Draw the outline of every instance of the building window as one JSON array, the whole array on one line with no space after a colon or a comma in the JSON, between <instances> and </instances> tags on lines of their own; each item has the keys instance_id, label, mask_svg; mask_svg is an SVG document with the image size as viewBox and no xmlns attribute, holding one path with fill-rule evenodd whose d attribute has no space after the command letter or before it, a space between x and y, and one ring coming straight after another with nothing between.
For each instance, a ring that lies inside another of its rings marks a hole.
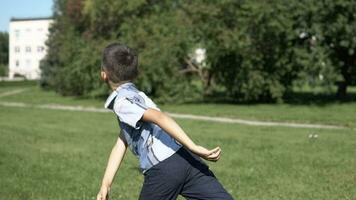
<instances>
[{"instance_id":1,"label":"building window","mask_svg":"<svg viewBox=\"0 0 356 200\"><path fill-rule=\"evenodd\" d=\"M20 63L19 64L19 60L16 60L15 62L15 66L18 67L19 67Z\"/></svg>"},{"instance_id":2,"label":"building window","mask_svg":"<svg viewBox=\"0 0 356 200\"><path fill-rule=\"evenodd\" d=\"M20 51L20 47L19 46L15 46L14 51L15 49L15 53L19 53Z\"/></svg>"},{"instance_id":3,"label":"building window","mask_svg":"<svg viewBox=\"0 0 356 200\"><path fill-rule=\"evenodd\" d=\"M37 29L39 32L43 31L43 28L39 28Z\"/></svg>"},{"instance_id":4,"label":"building window","mask_svg":"<svg viewBox=\"0 0 356 200\"><path fill-rule=\"evenodd\" d=\"M26 29L27 32L31 32L31 29L29 28Z\"/></svg>"},{"instance_id":5,"label":"building window","mask_svg":"<svg viewBox=\"0 0 356 200\"><path fill-rule=\"evenodd\" d=\"M29 46L27 46L25 50L27 51L25 52L31 52L31 47Z\"/></svg>"},{"instance_id":6,"label":"building window","mask_svg":"<svg viewBox=\"0 0 356 200\"><path fill-rule=\"evenodd\" d=\"M37 52L43 52L44 51L44 47L42 46L38 46L37 48Z\"/></svg>"}]
</instances>

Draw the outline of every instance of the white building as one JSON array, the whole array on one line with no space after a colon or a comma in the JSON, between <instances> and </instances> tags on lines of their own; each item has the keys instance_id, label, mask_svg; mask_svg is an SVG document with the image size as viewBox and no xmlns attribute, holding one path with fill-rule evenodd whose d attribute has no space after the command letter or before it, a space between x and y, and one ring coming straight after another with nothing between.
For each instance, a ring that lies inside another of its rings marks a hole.
<instances>
[{"instance_id":1,"label":"white building","mask_svg":"<svg viewBox=\"0 0 356 200\"><path fill-rule=\"evenodd\" d=\"M10 20L9 31L9 78L12 79L17 75L21 75L26 77L28 79L40 79L40 74L39 63L41 59L43 59L46 53L46 47L45 43L48 37L50 24L54 21L50 18L13 18Z\"/></svg>"}]
</instances>

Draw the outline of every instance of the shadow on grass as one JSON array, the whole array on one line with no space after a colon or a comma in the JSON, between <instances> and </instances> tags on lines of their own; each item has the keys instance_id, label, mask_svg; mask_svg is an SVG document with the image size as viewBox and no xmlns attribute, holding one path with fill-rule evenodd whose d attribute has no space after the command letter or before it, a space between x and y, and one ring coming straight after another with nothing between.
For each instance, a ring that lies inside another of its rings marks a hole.
<instances>
[{"instance_id":1,"label":"shadow on grass","mask_svg":"<svg viewBox=\"0 0 356 200\"><path fill-rule=\"evenodd\" d=\"M207 96L202 99L189 101L183 103L188 104L202 104L200 103L209 104L235 104L246 105L269 104L281 104L281 103L293 105L309 105L326 106L332 104L339 104L356 102L356 92L349 92L346 97L342 98L338 98L335 94L329 93L323 93L307 92L303 92L297 91L299 92L294 92L286 94L283 98L283 101L279 102L271 100L254 101L250 101L236 100L232 98L227 97L225 93L215 93L211 95Z\"/></svg>"},{"instance_id":2,"label":"shadow on grass","mask_svg":"<svg viewBox=\"0 0 356 200\"><path fill-rule=\"evenodd\" d=\"M38 81L36 80L25 80L23 81L0 81L0 87L10 87L14 86L16 87L21 86L25 87L26 86L34 86L38 85Z\"/></svg>"},{"instance_id":3,"label":"shadow on grass","mask_svg":"<svg viewBox=\"0 0 356 200\"><path fill-rule=\"evenodd\" d=\"M326 106L330 104L341 103L347 103L356 102L356 94L355 92L351 92L344 97L342 98L337 97L335 94L330 94L318 93L316 94L312 92L296 92L298 93L293 93L285 95L284 100L284 102L288 104L301 105L315 105Z\"/></svg>"}]
</instances>

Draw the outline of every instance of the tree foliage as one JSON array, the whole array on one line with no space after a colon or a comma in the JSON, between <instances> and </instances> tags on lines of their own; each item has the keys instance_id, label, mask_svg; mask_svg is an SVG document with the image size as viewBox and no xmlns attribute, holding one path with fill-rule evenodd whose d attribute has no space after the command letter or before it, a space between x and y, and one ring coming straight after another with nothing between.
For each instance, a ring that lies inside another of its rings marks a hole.
<instances>
[{"instance_id":1,"label":"tree foliage","mask_svg":"<svg viewBox=\"0 0 356 200\"><path fill-rule=\"evenodd\" d=\"M9 41L9 37L7 32L0 32L0 76L2 76L6 75L6 72L8 63Z\"/></svg>"},{"instance_id":2,"label":"tree foliage","mask_svg":"<svg viewBox=\"0 0 356 200\"><path fill-rule=\"evenodd\" d=\"M306 83L327 88L336 84L340 85L339 94L345 95L347 86L355 83L355 20L356 2L350 0L324 1L309 0L293 1L272 0L266 1L223 0L219 1L143 0L118 1L112 0L102 1L98 0L56 0L55 4L54 23L50 31L51 35L47 43L50 50L41 65L43 86L53 88L64 95L101 95L106 92L103 85L98 78L102 48L111 42L116 41L128 44L139 52L140 75L137 82L140 88L163 101L189 100L210 95L221 91L226 99L249 101L272 101L281 100L284 94L292 89L292 85ZM206 49L207 59L202 63L194 62L192 54L197 48Z\"/></svg>"}]
</instances>

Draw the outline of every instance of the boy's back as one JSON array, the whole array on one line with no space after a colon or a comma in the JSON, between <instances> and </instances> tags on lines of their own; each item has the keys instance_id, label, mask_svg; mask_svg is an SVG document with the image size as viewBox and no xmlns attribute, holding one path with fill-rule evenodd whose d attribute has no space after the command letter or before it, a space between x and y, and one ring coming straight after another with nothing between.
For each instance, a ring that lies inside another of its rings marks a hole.
<instances>
[{"instance_id":1,"label":"boy's back","mask_svg":"<svg viewBox=\"0 0 356 200\"><path fill-rule=\"evenodd\" d=\"M144 112L149 108L159 110L158 108L149 97L137 89L133 83L128 82L119 86L108 98L105 104L105 107L112 110L117 115L121 131L127 143L134 155L138 157L140 162L140 167L143 172L174 154L181 146L178 142L158 126L153 123L145 122L141 120Z\"/></svg>"},{"instance_id":2,"label":"boy's back","mask_svg":"<svg viewBox=\"0 0 356 200\"><path fill-rule=\"evenodd\" d=\"M185 133L175 121L160 111L151 99L146 96L143 92L139 91L131 81L137 76L137 56L131 49L126 46L117 44L112 44L104 49L101 75L102 79L107 82L113 91L105 103L105 107L112 110L116 114L121 130L120 136L110 155L108 163L97 199L106 199L115 175L120 165L126 151L127 146L138 157L142 171L145 177L140 196L140 199L164 200L171 199L176 199L179 194L189 199L211 199L222 200L226 199L231 200L232 198L226 191L199 156L210 161L217 161L220 157L221 151L219 147L209 150L201 146L196 145Z\"/></svg>"}]
</instances>

